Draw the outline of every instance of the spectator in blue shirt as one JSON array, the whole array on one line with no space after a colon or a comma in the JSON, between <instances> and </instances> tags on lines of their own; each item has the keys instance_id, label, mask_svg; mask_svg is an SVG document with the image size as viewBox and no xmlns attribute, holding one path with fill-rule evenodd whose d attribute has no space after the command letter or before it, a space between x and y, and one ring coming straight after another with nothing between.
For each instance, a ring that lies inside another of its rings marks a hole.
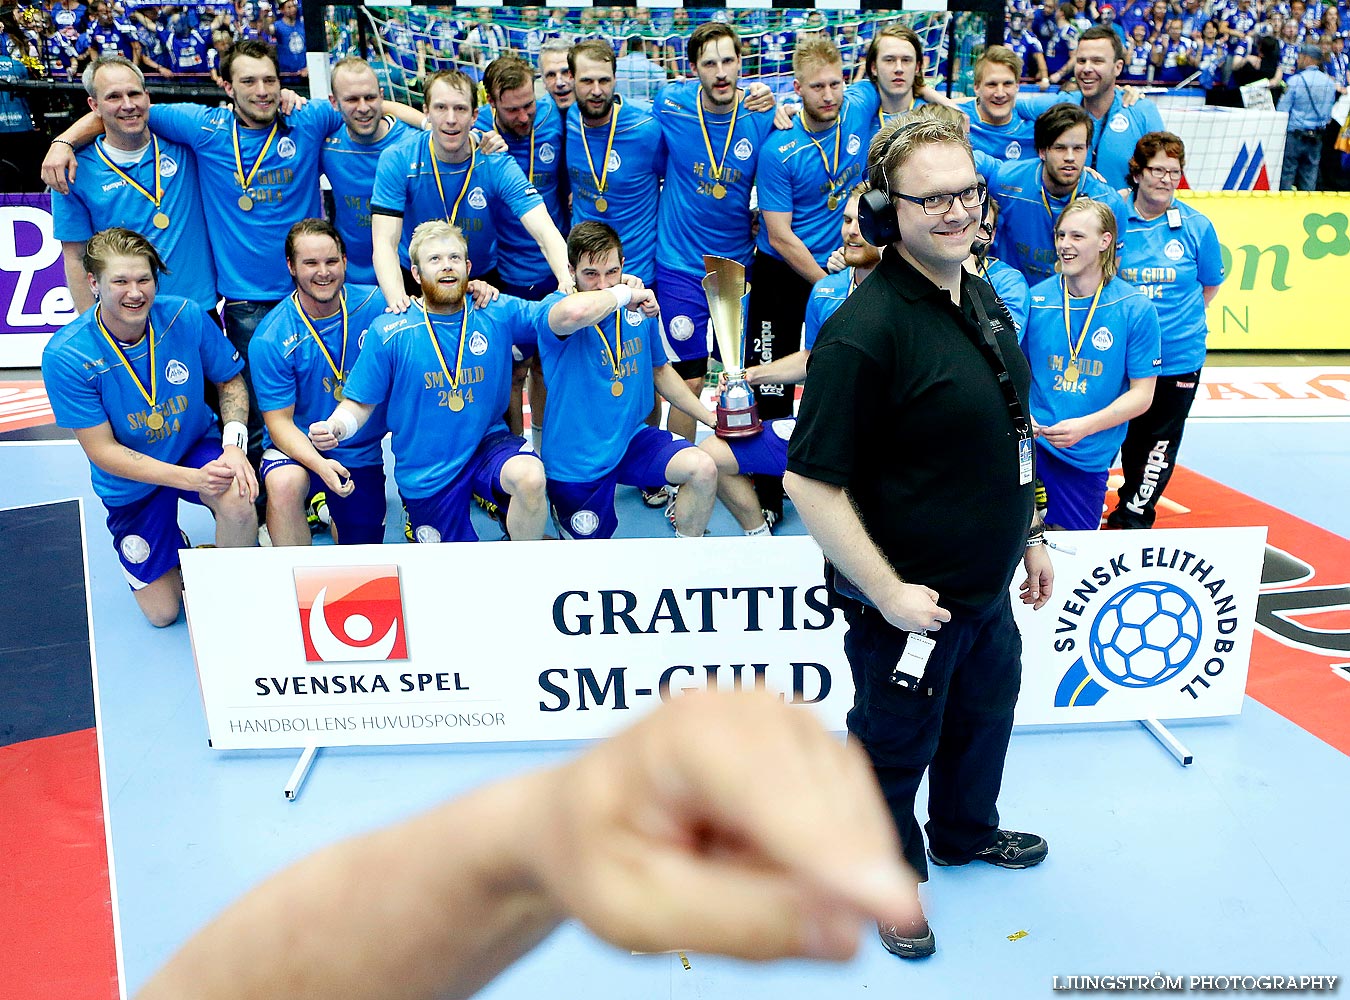
<instances>
[{"instance_id":1,"label":"spectator in blue shirt","mask_svg":"<svg viewBox=\"0 0 1350 1000\"><path fill-rule=\"evenodd\" d=\"M1287 88L1277 108L1289 115L1280 190L1316 191L1322 148L1322 136L1331 117L1331 112L1337 96L1335 82L1321 70L1322 58L1321 50L1316 45L1304 45L1299 50L1296 73L1287 80Z\"/></svg>"}]
</instances>

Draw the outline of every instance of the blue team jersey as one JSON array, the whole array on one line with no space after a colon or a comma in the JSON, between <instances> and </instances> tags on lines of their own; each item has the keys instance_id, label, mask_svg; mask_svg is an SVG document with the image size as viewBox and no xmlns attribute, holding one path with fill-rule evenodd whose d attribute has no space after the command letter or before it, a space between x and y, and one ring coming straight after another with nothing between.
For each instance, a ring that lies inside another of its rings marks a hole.
<instances>
[{"instance_id":1,"label":"blue team jersey","mask_svg":"<svg viewBox=\"0 0 1350 1000\"><path fill-rule=\"evenodd\" d=\"M1144 134L1165 129L1160 113L1151 101L1143 98L1128 108L1124 108L1122 95L1117 90L1110 107L1101 120L1094 119L1093 134L1088 153L1088 165L1099 172L1113 189L1125 188L1129 185L1128 163L1138 141ZM1055 103L1072 102L1082 106L1084 101L1080 92L1026 96L1019 99L1016 106L1018 114L1032 121Z\"/></svg>"},{"instance_id":2,"label":"blue team jersey","mask_svg":"<svg viewBox=\"0 0 1350 1000\"><path fill-rule=\"evenodd\" d=\"M175 465L216 421L203 398L205 381L224 384L242 371L243 361L221 331L194 302L175 296L158 296L150 311L150 325L154 326L156 375L155 397L165 422L157 431L146 424L151 409L136 384L100 330L94 317L98 307L88 310L51 338L42 356L43 379L58 426L83 430L109 422L114 438L128 449ZM112 475L91 464L91 477L95 491L108 507L125 506L150 494L158 487ZM148 334L133 346L121 349L143 387L151 391Z\"/></svg>"},{"instance_id":3,"label":"blue team jersey","mask_svg":"<svg viewBox=\"0 0 1350 1000\"><path fill-rule=\"evenodd\" d=\"M1225 275L1220 244L1213 226L1206 217L1186 203L1174 201L1173 207L1179 214L1179 226L1170 225L1167 214L1146 222L1131 210L1126 251L1120 258L1120 278L1134 286L1152 302L1163 330L1161 375L1173 375L1198 371L1204 363L1207 334L1206 311L1202 288L1222 284Z\"/></svg>"},{"instance_id":4,"label":"blue team jersey","mask_svg":"<svg viewBox=\"0 0 1350 1000\"><path fill-rule=\"evenodd\" d=\"M750 112L741 104L734 113L704 113L701 128L696 103L700 100L701 86L697 80L668 85L658 95L653 109L669 153L659 205L656 262L663 269L701 275L705 273L702 257L705 253L726 257L749 265L754 251L749 204L761 149L774 137L772 112ZM718 200L713 192L715 182L725 187L725 196ZM713 178L712 164L719 163L720 177Z\"/></svg>"},{"instance_id":5,"label":"blue team jersey","mask_svg":"<svg viewBox=\"0 0 1350 1000\"><path fill-rule=\"evenodd\" d=\"M999 163L982 161L991 194L999 203L1000 213L994 247L995 256L1019 270L1031 286L1053 275L1056 259L1053 234L1054 221L1074 196L1073 192L1063 197L1053 196L1043 188L1043 162L1039 159ZM1075 193L1109 204L1116 216L1119 238L1123 240L1127 229L1128 210L1113 187L1084 172Z\"/></svg>"},{"instance_id":6,"label":"blue team jersey","mask_svg":"<svg viewBox=\"0 0 1350 1000\"><path fill-rule=\"evenodd\" d=\"M355 366L368 330L374 320L384 314L386 300L375 286L348 283L345 287L347 309L346 348L344 357L342 313L312 321L313 334L299 313L294 295L285 298L262 319L249 346L251 377L260 410L264 412L294 407L293 422L305 432L311 423L327 419L339 402L334 393L338 380L327 358L342 369L344 380ZM381 402L359 431L326 455L349 467L382 466L381 441L385 432L385 405ZM270 432L264 429L264 447L275 447ZM314 332L322 339L327 357L314 338Z\"/></svg>"},{"instance_id":7,"label":"blue team jersey","mask_svg":"<svg viewBox=\"0 0 1350 1000\"><path fill-rule=\"evenodd\" d=\"M1131 40L1126 43L1126 55L1122 72L1118 78L1122 81L1131 81L1140 82L1147 81L1150 75L1152 46L1150 42L1146 40L1136 45Z\"/></svg>"},{"instance_id":8,"label":"blue team jersey","mask_svg":"<svg viewBox=\"0 0 1350 1000\"><path fill-rule=\"evenodd\" d=\"M232 109L186 104L155 104L150 111L151 128L157 135L186 145L195 152L206 221L217 268L217 289L227 300L277 301L289 294L292 280L285 265L283 247L289 228L301 219L320 216L319 155L323 139L343 124L340 115L327 102L313 101L285 118L266 151L247 191L253 203L250 211L241 209L238 198L245 193L236 174L233 134L235 118ZM272 128L246 128L238 127L240 157L246 177L267 143Z\"/></svg>"},{"instance_id":9,"label":"blue team jersey","mask_svg":"<svg viewBox=\"0 0 1350 1000\"><path fill-rule=\"evenodd\" d=\"M495 129L507 144L508 152L540 197L556 227L565 236L569 229L559 197L559 174L564 167L562 137L562 120L551 99L537 101L531 136L522 139L504 129L498 129L490 106L480 107L476 127L485 131ZM498 220L498 268L503 280L511 285L528 286L549 281L554 276L540 247L517 217L509 213Z\"/></svg>"},{"instance_id":10,"label":"blue team jersey","mask_svg":"<svg viewBox=\"0 0 1350 1000\"><path fill-rule=\"evenodd\" d=\"M889 114L883 112L881 104L880 94L875 84L870 80L865 79L849 84L846 90L847 100L858 103L857 111L868 124L869 129L864 136L864 156L872 138L878 133L883 125L898 118L907 112L900 112ZM910 111L916 110L927 103L915 95Z\"/></svg>"},{"instance_id":11,"label":"blue team jersey","mask_svg":"<svg viewBox=\"0 0 1350 1000\"><path fill-rule=\"evenodd\" d=\"M776 134L762 153L757 176L758 204L761 210L792 214L792 229L822 268L832 251L840 245L840 229L850 187L865 177L869 136L876 130L875 114L869 116L863 103L846 95L839 118L829 128L815 134L807 131L799 114L790 129ZM771 247L767 225L761 224L756 249L782 261L782 255ZM837 166L833 156L837 137L839 154ZM831 194L837 199L833 208L828 204Z\"/></svg>"},{"instance_id":12,"label":"blue team jersey","mask_svg":"<svg viewBox=\"0 0 1350 1000\"><path fill-rule=\"evenodd\" d=\"M654 401L653 371L668 363L660 333L660 321L626 309L618 310L599 324L583 328L565 337L556 336L549 327L548 312L564 296L555 292L543 300L537 327L537 344L549 392L548 415L544 430L543 451L548 478L564 483L593 483L603 478L619 465L634 434L644 427ZM616 398L612 393L615 369L597 327L613 352L617 319L623 352L617 357L623 393Z\"/></svg>"},{"instance_id":13,"label":"blue team jersey","mask_svg":"<svg viewBox=\"0 0 1350 1000\"><path fill-rule=\"evenodd\" d=\"M454 164L435 161L430 133L415 130L405 140L385 151L380 158L370 202L372 213L403 217L399 250L401 263L406 267L412 266L408 252L413 231L419 223L432 219L445 219L460 227L466 240L474 274L481 276L498 267L499 220L509 213L517 218L544 202L510 156L484 155L475 148L463 162Z\"/></svg>"},{"instance_id":14,"label":"blue team jersey","mask_svg":"<svg viewBox=\"0 0 1350 1000\"><path fill-rule=\"evenodd\" d=\"M984 264L984 275L1009 312L1015 323L1020 341L1025 331L1028 318L1030 299L1030 287L1021 273L1006 263L994 257L986 257Z\"/></svg>"},{"instance_id":15,"label":"blue team jersey","mask_svg":"<svg viewBox=\"0 0 1350 1000\"><path fill-rule=\"evenodd\" d=\"M391 116L385 116L391 127L382 138L368 144L354 140L345 124L325 139L320 158L321 172L327 176L333 192L334 224L343 239L347 254L347 277L351 281L363 284L376 284L372 257L373 251L370 202L380 156L386 150L398 144L417 131Z\"/></svg>"},{"instance_id":16,"label":"blue team jersey","mask_svg":"<svg viewBox=\"0 0 1350 1000\"><path fill-rule=\"evenodd\" d=\"M77 153L77 175L68 195L52 190L53 235L64 242L83 242L105 228L120 226L144 234L156 248L169 271L159 279L159 293L187 297L210 311L217 303L216 268L207 235L195 156L185 147L166 139L159 139L159 173L163 194L159 209L108 165L104 158L116 163L101 137ZM154 142L149 144L137 163L117 168L151 194L155 192ZM170 225L160 230L151 220L160 210L169 217Z\"/></svg>"},{"instance_id":17,"label":"blue team jersey","mask_svg":"<svg viewBox=\"0 0 1350 1000\"><path fill-rule=\"evenodd\" d=\"M1044 56L1048 74L1054 74L1067 65L1076 48L1080 29L1072 24L1067 24L1062 27L1056 26L1044 43Z\"/></svg>"},{"instance_id":18,"label":"blue team jersey","mask_svg":"<svg viewBox=\"0 0 1350 1000\"><path fill-rule=\"evenodd\" d=\"M577 104L568 110L566 125L567 163L572 192L572 225L585 221L602 221L616 229L624 245L625 271L650 284L654 277L657 234L657 203L667 155L659 126L652 116L616 100L611 114L618 115L611 152L605 163L610 126L583 128ZM606 211L597 210L597 199L601 197L597 182L604 173Z\"/></svg>"},{"instance_id":19,"label":"blue team jersey","mask_svg":"<svg viewBox=\"0 0 1350 1000\"><path fill-rule=\"evenodd\" d=\"M849 267L841 271L822 278L812 287L805 310L802 350L811 351L821 328L847 298L853 287L855 268Z\"/></svg>"},{"instance_id":20,"label":"blue team jersey","mask_svg":"<svg viewBox=\"0 0 1350 1000\"><path fill-rule=\"evenodd\" d=\"M1070 358L1069 341L1064 326L1062 280L1057 276L1032 287L1030 315L1023 337L1023 349L1032 370L1030 409L1034 422L1046 426L1101 410L1128 390L1130 379L1156 377L1160 370L1160 332L1157 314L1145 296L1117 277L1105 286L1078 355L1078 378L1070 381L1064 374ZM1109 469L1125 436L1128 424L1123 424L1088 436L1069 448L1054 451L1069 464L1091 473ZM1070 297L1070 326L1075 344L1083 330L1093 298Z\"/></svg>"},{"instance_id":21,"label":"blue team jersey","mask_svg":"<svg viewBox=\"0 0 1350 1000\"><path fill-rule=\"evenodd\" d=\"M296 25L290 25L283 19L278 19L272 24L276 37L276 51L280 72L287 75L297 74L306 68L307 56L303 21L297 20Z\"/></svg>"},{"instance_id":22,"label":"blue team jersey","mask_svg":"<svg viewBox=\"0 0 1350 1000\"><path fill-rule=\"evenodd\" d=\"M534 343L540 304L502 295L483 310L466 301L467 323L463 309L453 314L430 316L446 365L454 375L462 330L464 342L458 385L464 405L460 411L450 409L452 391L427 329L427 315L418 301L404 314L385 314L374 319L347 384L346 396L362 404L388 403L386 421L392 436L396 482L403 497L417 499L432 495L457 477L487 433L506 429L505 414L510 393L513 342Z\"/></svg>"},{"instance_id":23,"label":"blue team jersey","mask_svg":"<svg viewBox=\"0 0 1350 1000\"><path fill-rule=\"evenodd\" d=\"M995 159L1012 161L1037 158L1034 139L1034 120L1026 118L1014 111L1007 123L1000 125L989 124L981 119L973 104L968 111L969 123L969 139L974 150L981 152Z\"/></svg>"}]
</instances>

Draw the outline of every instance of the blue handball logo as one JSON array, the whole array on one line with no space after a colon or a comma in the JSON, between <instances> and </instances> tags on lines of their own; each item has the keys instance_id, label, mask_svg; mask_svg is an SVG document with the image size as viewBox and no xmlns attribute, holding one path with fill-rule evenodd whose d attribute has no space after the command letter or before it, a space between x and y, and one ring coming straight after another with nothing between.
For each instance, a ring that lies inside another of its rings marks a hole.
<instances>
[{"instance_id":1,"label":"blue handball logo","mask_svg":"<svg viewBox=\"0 0 1350 1000\"><path fill-rule=\"evenodd\" d=\"M1178 675L1192 659L1201 644L1201 618L1199 608L1189 594L1174 585L1157 581L1132 584L1116 594L1101 607L1090 632L1090 650L1093 661L1106 678L1123 687L1146 688L1163 684Z\"/></svg>"}]
</instances>

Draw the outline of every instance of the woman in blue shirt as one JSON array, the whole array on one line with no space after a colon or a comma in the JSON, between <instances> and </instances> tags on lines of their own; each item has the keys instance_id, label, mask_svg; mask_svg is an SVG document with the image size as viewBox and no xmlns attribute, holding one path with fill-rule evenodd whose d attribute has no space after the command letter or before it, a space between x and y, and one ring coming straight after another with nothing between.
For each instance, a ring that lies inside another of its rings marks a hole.
<instances>
[{"instance_id":1,"label":"woman in blue shirt","mask_svg":"<svg viewBox=\"0 0 1350 1000\"><path fill-rule=\"evenodd\" d=\"M1149 528L1154 522L1157 504L1174 468L1184 425L1195 396L1206 351L1206 309L1224 278L1221 250L1213 224L1193 207L1174 198L1183 173L1185 154L1183 140L1169 132L1151 132L1140 138L1128 166L1134 195L1130 208L1126 245L1121 258L1121 277L1145 294L1154 305L1162 328L1161 363L1150 409L1131 421L1120 453L1125 481L1118 491L1119 503L1107 519L1109 528Z\"/></svg>"}]
</instances>

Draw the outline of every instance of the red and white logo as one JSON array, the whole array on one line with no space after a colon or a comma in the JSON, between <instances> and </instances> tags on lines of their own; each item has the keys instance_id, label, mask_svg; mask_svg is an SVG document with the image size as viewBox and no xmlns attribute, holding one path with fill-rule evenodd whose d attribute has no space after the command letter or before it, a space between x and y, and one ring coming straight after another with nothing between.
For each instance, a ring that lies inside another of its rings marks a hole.
<instances>
[{"instance_id":1,"label":"red and white logo","mask_svg":"<svg viewBox=\"0 0 1350 1000\"><path fill-rule=\"evenodd\" d=\"M405 620L397 565L377 565L339 568L295 568L294 577L307 662L337 662L403 660L408 658Z\"/></svg>"}]
</instances>

